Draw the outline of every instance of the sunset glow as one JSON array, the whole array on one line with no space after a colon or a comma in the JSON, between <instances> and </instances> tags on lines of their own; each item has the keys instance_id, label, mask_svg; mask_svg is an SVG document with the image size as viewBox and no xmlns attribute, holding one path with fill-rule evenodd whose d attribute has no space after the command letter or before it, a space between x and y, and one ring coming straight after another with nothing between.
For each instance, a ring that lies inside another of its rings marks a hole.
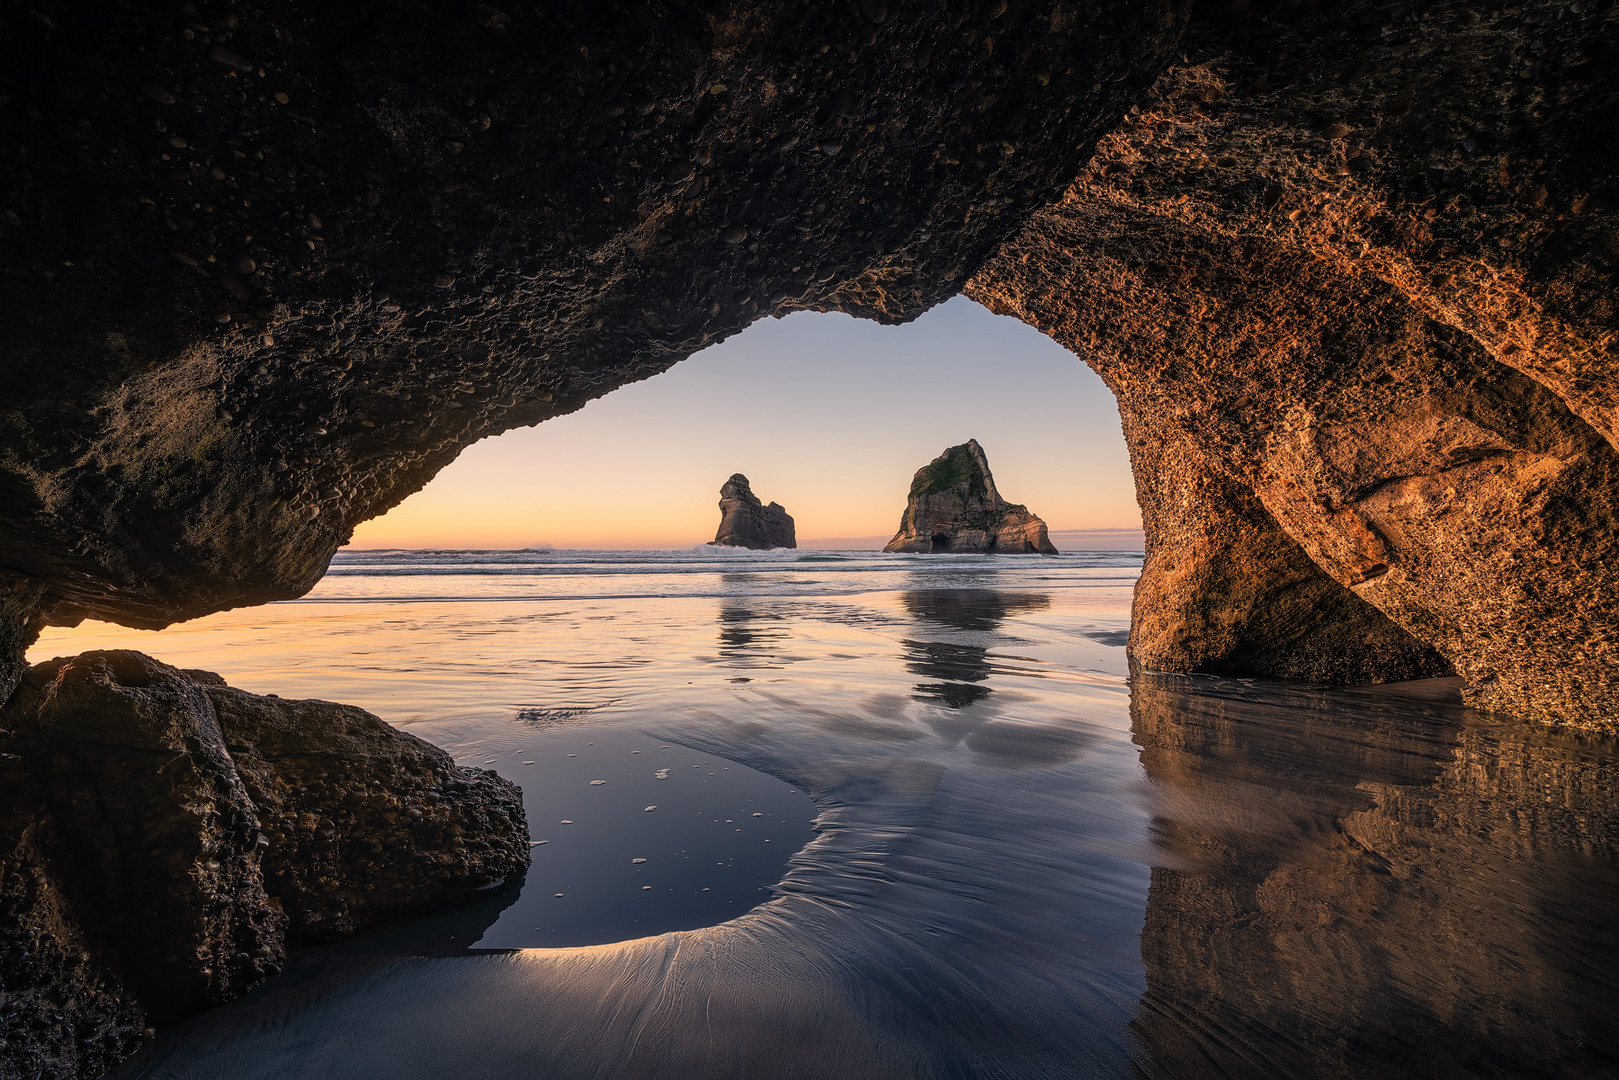
<instances>
[{"instance_id":1,"label":"sunset glow","mask_svg":"<svg viewBox=\"0 0 1619 1080\"><path fill-rule=\"evenodd\" d=\"M719 486L733 471L747 474L760 498L781 502L795 518L800 541L891 536L897 524L912 474L948 446L975 437L985 447L1003 494L1044 518L1052 530L1140 528L1115 401L1100 380L1070 352L1023 324L958 297L903 327L887 327L837 314L802 313L759 323L648 381L619 389L574 414L487 440L467 450L423 491L355 531L353 547L515 548L544 545L575 548L684 548L713 538Z\"/></svg>"}]
</instances>

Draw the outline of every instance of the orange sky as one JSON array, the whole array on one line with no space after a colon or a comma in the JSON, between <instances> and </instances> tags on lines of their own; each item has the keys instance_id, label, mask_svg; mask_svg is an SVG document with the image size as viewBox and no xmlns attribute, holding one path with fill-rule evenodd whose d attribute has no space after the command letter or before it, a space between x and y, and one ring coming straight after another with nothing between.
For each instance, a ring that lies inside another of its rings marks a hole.
<instances>
[{"instance_id":1,"label":"orange sky","mask_svg":"<svg viewBox=\"0 0 1619 1080\"><path fill-rule=\"evenodd\" d=\"M719 487L732 472L744 472L761 499L780 501L795 518L800 539L889 535L896 529L912 474L947 446L975 437L984 446L1003 497L1026 504L1053 529L1136 528L1140 523L1114 399L1079 359L1029 327L958 297L903 327L886 327L842 315L803 313L759 323L646 382L622 388L577 413L472 446L420 493L355 531L355 547L683 547L713 539Z\"/></svg>"}]
</instances>

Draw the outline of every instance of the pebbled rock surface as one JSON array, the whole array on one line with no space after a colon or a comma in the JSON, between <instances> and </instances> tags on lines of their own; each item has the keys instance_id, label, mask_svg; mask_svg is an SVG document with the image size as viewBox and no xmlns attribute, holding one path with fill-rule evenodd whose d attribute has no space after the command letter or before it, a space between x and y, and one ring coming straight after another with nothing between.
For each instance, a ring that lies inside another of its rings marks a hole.
<instances>
[{"instance_id":1,"label":"pebbled rock surface","mask_svg":"<svg viewBox=\"0 0 1619 1080\"><path fill-rule=\"evenodd\" d=\"M186 673L202 684L268 841L262 864L267 889L284 905L290 920L289 939L299 943L348 936L389 916L460 899L522 869L529 862L528 833L519 789L490 771L454 765L446 753L356 707L315 700L297 701L259 696L228 687L208 672Z\"/></svg>"},{"instance_id":2,"label":"pebbled rock surface","mask_svg":"<svg viewBox=\"0 0 1619 1080\"><path fill-rule=\"evenodd\" d=\"M1133 659L1147 668L1397 678L1434 669L1433 649L1466 680L1471 703L1532 716L1605 724L1619 715L1619 457L1615 450L1619 328L1614 56L1615 6L1503 3L1477 6L1352 3L1322 7L1259 3L1208 15L1190 30L1185 61L1163 75L1067 191L969 282L966 294L1035 325L1084 357L1117 393L1148 528L1148 562L1137 595ZM1280 614L1262 597L1294 594Z\"/></svg>"},{"instance_id":3,"label":"pebbled rock surface","mask_svg":"<svg viewBox=\"0 0 1619 1080\"><path fill-rule=\"evenodd\" d=\"M282 966L288 945L347 935L396 913L462 899L528 865L527 830L518 789L491 773L455 766L447 754L353 707L248 695L207 672L183 672L135 652L107 650L35 665L0 714L0 828L0 970L4 970L5 1075L94 1075L132 1050L144 1023L161 1024L237 996Z\"/></svg>"},{"instance_id":4,"label":"pebbled rock surface","mask_svg":"<svg viewBox=\"0 0 1619 1080\"><path fill-rule=\"evenodd\" d=\"M395 506L476 439L572 411L618 386L648 377L767 314L817 308L901 321L956 293L982 260L1071 179L1095 142L1162 69L1184 26L1186 0L1141 0L1113 5L979 0L606 4L578 0L500 8L451 2L216 5L89 5L49 0L0 9L0 297L0 566L47 585L40 609L57 623L91 616L149 628L234 606L299 595L312 586L355 524Z\"/></svg>"},{"instance_id":5,"label":"pebbled rock surface","mask_svg":"<svg viewBox=\"0 0 1619 1080\"><path fill-rule=\"evenodd\" d=\"M112 964L92 906L57 833L46 795L22 764L9 731L0 731L0 1075L9 1078L99 1076L139 1047L147 1020Z\"/></svg>"},{"instance_id":6,"label":"pebbled rock surface","mask_svg":"<svg viewBox=\"0 0 1619 1080\"><path fill-rule=\"evenodd\" d=\"M29 670L3 714L24 760L47 794L56 828L79 864L99 922L120 955L122 976L148 1015L160 1024L236 996L284 962L285 915L264 889L257 815L202 688L175 671L134 652L106 652L44 663Z\"/></svg>"},{"instance_id":7,"label":"pebbled rock surface","mask_svg":"<svg viewBox=\"0 0 1619 1080\"><path fill-rule=\"evenodd\" d=\"M774 502L764 505L752 491L746 476L739 473L732 475L722 487L720 500L721 520L713 543L717 545L737 546L759 550L778 548L797 548L794 521L782 506Z\"/></svg>"},{"instance_id":8,"label":"pebbled rock surface","mask_svg":"<svg viewBox=\"0 0 1619 1080\"><path fill-rule=\"evenodd\" d=\"M950 448L915 473L898 533L883 549L889 552L1022 553L1058 554L1048 538L1046 524L1021 505L1008 503L999 495L982 449L975 439Z\"/></svg>"}]
</instances>

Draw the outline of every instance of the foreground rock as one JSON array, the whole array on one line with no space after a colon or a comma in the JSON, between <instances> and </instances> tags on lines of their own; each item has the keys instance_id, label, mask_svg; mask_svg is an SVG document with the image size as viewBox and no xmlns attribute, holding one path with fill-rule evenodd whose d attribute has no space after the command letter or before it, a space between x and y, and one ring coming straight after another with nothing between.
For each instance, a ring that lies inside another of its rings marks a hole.
<instances>
[{"instance_id":1,"label":"foreground rock","mask_svg":"<svg viewBox=\"0 0 1619 1080\"><path fill-rule=\"evenodd\" d=\"M717 545L742 547L759 550L778 548L796 548L794 519L775 501L764 506L752 491L746 476L739 473L731 476L721 489L720 507L722 518L713 543Z\"/></svg>"},{"instance_id":2,"label":"foreground rock","mask_svg":"<svg viewBox=\"0 0 1619 1080\"><path fill-rule=\"evenodd\" d=\"M915 474L899 531L883 550L890 552L1015 553L1059 554L1048 538L1046 524L1021 505L1005 503L997 491L982 449L974 439L950 448Z\"/></svg>"},{"instance_id":3,"label":"foreground rock","mask_svg":"<svg viewBox=\"0 0 1619 1080\"><path fill-rule=\"evenodd\" d=\"M5 781L0 897L6 924L0 966L5 975L0 1075L94 1075L132 1050L142 1025L164 1023L237 996L282 966L287 946L350 934L395 913L456 900L525 868L529 857L520 791L494 774L454 765L448 755L356 708L316 701L284 701L231 689L209 672L181 672L137 652L93 652L32 667L0 715L0 771Z\"/></svg>"}]
</instances>

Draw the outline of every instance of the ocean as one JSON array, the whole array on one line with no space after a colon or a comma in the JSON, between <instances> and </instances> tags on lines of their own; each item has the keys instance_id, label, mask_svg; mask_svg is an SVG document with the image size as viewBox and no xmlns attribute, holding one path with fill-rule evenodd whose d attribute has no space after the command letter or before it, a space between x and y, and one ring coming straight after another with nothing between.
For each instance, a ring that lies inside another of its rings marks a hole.
<instances>
[{"instance_id":1,"label":"ocean","mask_svg":"<svg viewBox=\"0 0 1619 1080\"><path fill-rule=\"evenodd\" d=\"M474 902L296 955L286 972L239 1001L163 1031L118 1077L980 1077L1601 1075L1619 1063L1619 754L1611 737L1567 734L1463 709L1454 679L1363 689L1128 672L1124 647L1140 553L1082 552L1050 558L699 548L676 551L343 551L307 598L215 615L152 633L95 624L47 631L30 658L134 647L177 666L210 668L243 690L354 703L522 786L535 848L532 869Z\"/></svg>"}]
</instances>

